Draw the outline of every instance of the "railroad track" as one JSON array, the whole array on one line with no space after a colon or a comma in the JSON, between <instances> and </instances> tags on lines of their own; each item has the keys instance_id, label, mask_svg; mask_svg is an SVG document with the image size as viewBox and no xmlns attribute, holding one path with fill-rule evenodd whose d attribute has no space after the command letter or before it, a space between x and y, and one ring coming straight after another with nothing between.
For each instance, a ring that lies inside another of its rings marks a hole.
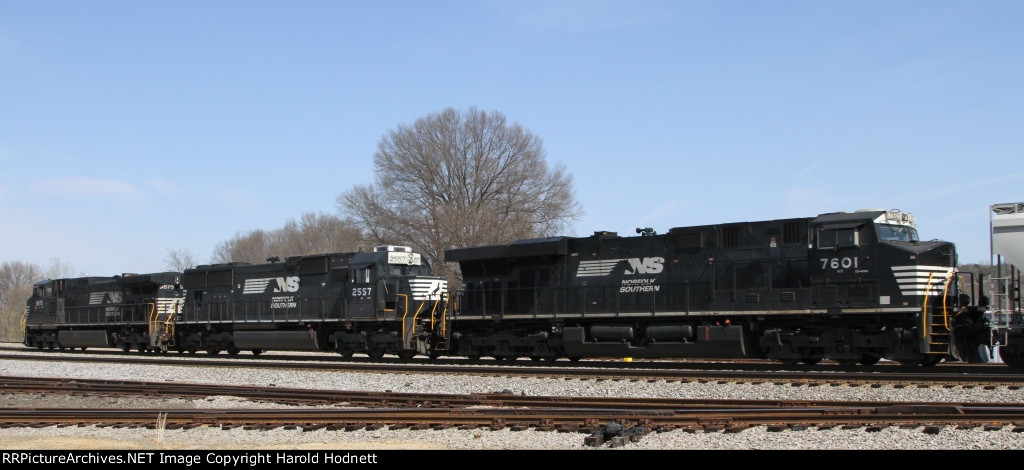
<instances>
[{"instance_id":1,"label":"railroad track","mask_svg":"<svg viewBox=\"0 0 1024 470\"><path fill-rule=\"evenodd\" d=\"M200 398L215 396L232 396L254 401L293 405L312 406L451 408L481 407L534 408L617 409L648 410L685 409L801 408L885 408L899 407L921 409L928 407L948 409L969 407L1006 408L1006 403L960 403L856 401L691 399L683 398L641 398L514 395L510 393L480 393L460 394L418 393L383 391L351 391L166 382L155 382L17 377L0 376L0 392L89 395Z\"/></svg>"},{"instance_id":2,"label":"railroad track","mask_svg":"<svg viewBox=\"0 0 1024 470\"><path fill-rule=\"evenodd\" d=\"M210 367L320 370L377 373L429 374L519 377L570 378L588 380L710 382L735 383L771 383L812 386L828 385L918 387L1004 387L1015 389L1024 386L1024 374L1004 367L982 367L969 369L962 367L909 368L905 367L864 367L848 370L798 369L794 370L741 370L736 368L723 370L693 369L689 364L666 367L664 363L631 363L625 367L620 363L614 367L600 367L592 364L566 366L556 363L541 366L522 361L520 365L505 361L499 365L485 365L461 361L437 363L423 361L418 363L309 361L227 358L208 358L194 359L171 355L134 355L25 353L19 354L0 354L0 360L73 362L80 363L123 363L185 367L196 366Z\"/></svg>"},{"instance_id":3,"label":"railroad track","mask_svg":"<svg viewBox=\"0 0 1024 470\"><path fill-rule=\"evenodd\" d=\"M102 426L160 429L185 429L202 426L214 426L226 430L238 428L254 430L285 429L317 430L402 429L425 430L456 429L525 430L588 433L583 443L592 446L608 443L622 445L650 433L681 429L691 432L738 432L754 426L765 426L771 431L844 428L877 431L893 426L908 428L922 427L924 433L937 433L949 425L962 429L983 427L987 430L1000 430L1010 426L1014 432L1024 432L1024 407L1013 404L999 405L944 406L934 405L908 406L894 405L878 406L826 407L654 409L500 408L407 408L268 410L236 409L65 409L9 408L0 410L0 427Z\"/></svg>"},{"instance_id":4,"label":"railroad track","mask_svg":"<svg viewBox=\"0 0 1024 470\"><path fill-rule=\"evenodd\" d=\"M1017 403L964 403L690 399L526 396L507 394L441 394L347 391L179 383L96 380L63 380L15 377L0 377L0 392L11 394L39 393L89 395L135 395L151 397L204 397L226 395L268 402L305 405L301 408L273 409L189 409L160 407L125 409L89 408L0 408L0 427L92 426L161 429L187 429L201 426L263 430L279 428L302 430L415 429L506 429L586 433L585 445L623 445L649 433L681 429L690 432L736 432L756 426L766 426L769 431L845 428L879 431L887 427L922 428L922 432L935 433L946 427L998 430L1009 428L1014 432L1024 432L1024 405Z\"/></svg>"}]
</instances>

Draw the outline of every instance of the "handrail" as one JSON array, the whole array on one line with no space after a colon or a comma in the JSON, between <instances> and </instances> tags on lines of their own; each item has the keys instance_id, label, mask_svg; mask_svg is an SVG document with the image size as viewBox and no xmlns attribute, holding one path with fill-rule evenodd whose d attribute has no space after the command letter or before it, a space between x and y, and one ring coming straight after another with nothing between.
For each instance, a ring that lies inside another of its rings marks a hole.
<instances>
[{"instance_id":1,"label":"handrail","mask_svg":"<svg viewBox=\"0 0 1024 470\"><path fill-rule=\"evenodd\" d=\"M443 295L439 295L437 300L433 304L430 315L430 328L432 332L435 327L436 319L436 315L438 304L441 302Z\"/></svg>"},{"instance_id":2,"label":"handrail","mask_svg":"<svg viewBox=\"0 0 1024 470\"><path fill-rule=\"evenodd\" d=\"M406 336L406 318L409 312L408 303L408 295L404 294L397 294L398 297L404 298L405 305L404 306L404 312L402 316L402 339L404 343Z\"/></svg>"},{"instance_id":3,"label":"handrail","mask_svg":"<svg viewBox=\"0 0 1024 470\"><path fill-rule=\"evenodd\" d=\"M931 291L931 285L934 272L929 274L928 281L925 288L924 298L922 310L922 334L927 335L930 331L927 326L928 324L928 298Z\"/></svg>"},{"instance_id":4,"label":"handrail","mask_svg":"<svg viewBox=\"0 0 1024 470\"><path fill-rule=\"evenodd\" d=\"M150 310L148 316L147 325L148 333L150 337L150 341L152 344L152 338L153 334L156 324L157 320L155 317L157 313L156 306L155 302L149 302L144 305L148 305Z\"/></svg>"},{"instance_id":5,"label":"handrail","mask_svg":"<svg viewBox=\"0 0 1024 470\"><path fill-rule=\"evenodd\" d=\"M953 277L951 273L950 275L947 275L946 280L943 291L943 314L944 326L948 332L950 330L948 318L948 308L947 304L948 300L948 293L949 287Z\"/></svg>"}]
</instances>

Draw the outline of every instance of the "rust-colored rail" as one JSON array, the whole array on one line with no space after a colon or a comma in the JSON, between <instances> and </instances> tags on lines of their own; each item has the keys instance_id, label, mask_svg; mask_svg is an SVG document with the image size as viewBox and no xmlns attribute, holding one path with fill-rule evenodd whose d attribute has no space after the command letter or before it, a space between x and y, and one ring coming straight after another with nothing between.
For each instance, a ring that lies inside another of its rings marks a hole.
<instances>
[{"instance_id":1,"label":"rust-colored rail","mask_svg":"<svg viewBox=\"0 0 1024 470\"><path fill-rule=\"evenodd\" d=\"M600 380L616 380L715 381L745 383L757 383L770 382L815 385L835 384L912 386L1015 387L1024 387L1024 372L1004 367L984 367L976 368L958 367L936 368L875 367L846 370L823 370L819 369L781 370L760 367L756 370L717 370L693 369L681 364L673 368L666 368L665 363L657 363L656 368L645 368L646 363L623 363L616 368L582 367L568 363L540 366L522 364L482 365L458 361L450 363L433 363L422 361L416 364L384 362L293 361L226 359L183 360L177 356L157 355L134 356L116 355L87 355L77 354L0 354L0 360L43 361L93 363L122 363L190 367L194 366L217 367L273 368L386 373L534 377L559 377Z\"/></svg>"},{"instance_id":2,"label":"rust-colored rail","mask_svg":"<svg viewBox=\"0 0 1024 470\"><path fill-rule=\"evenodd\" d=\"M982 407L1001 409L1011 405L1000 403L965 403L837 401L779 400L738 400L716 399L591 397L549 396L532 396L497 393L446 394L379 391L351 391L274 387L236 386L187 383L8 377L0 376L0 391L11 393L60 393L84 395L98 394L111 395L132 395L152 397L190 397L233 396L252 400L297 405L333 405L387 407L504 407L549 408L662 410L666 409L793 408L871 408L892 409L897 406L920 409L927 407L949 409L964 407Z\"/></svg>"},{"instance_id":3,"label":"rust-colored rail","mask_svg":"<svg viewBox=\"0 0 1024 470\"><path fill-rule=\"evenodd\" d=\"M607 423L615 422L624 427L641 427L657 431L681 428L698 429L706 431L733 429L764 425L790 428L799 427L941 426L954 425L962 427L987 426L991 428L1013 426L1016 432L1024 421L1024 407L1007 405L999 407L978 406L940 407L923 405L919 406L771 408L665 410L542 408L453 409L449 408L304 409L300 410L266 409L187 409L0 409L0 426L21 426L82 425L180 428L195 426L246 427L258 429L292 426L306 430L325 428L350 430L381 427L423 429L464 428L504 428L575 432L592 432Z\"/></svg>"}]
</instances>

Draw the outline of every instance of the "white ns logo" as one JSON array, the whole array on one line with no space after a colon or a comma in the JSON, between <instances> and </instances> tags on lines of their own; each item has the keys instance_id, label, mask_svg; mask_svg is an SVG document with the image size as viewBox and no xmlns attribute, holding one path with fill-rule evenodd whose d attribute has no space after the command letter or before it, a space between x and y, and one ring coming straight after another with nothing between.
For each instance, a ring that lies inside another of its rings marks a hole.
<instances>
[{"instance_id":1,"label":"white ns logo","mask_svg":"<svg viewBox=\"0 0 1024 470\"><path fill-rule=\"evenodd\" d=\"M625 271L624 274L657 274L663 271L664 258L660 257L653 257L649 258L633 258L627 259L629 266Z\"/></svg>"}]
</instances>

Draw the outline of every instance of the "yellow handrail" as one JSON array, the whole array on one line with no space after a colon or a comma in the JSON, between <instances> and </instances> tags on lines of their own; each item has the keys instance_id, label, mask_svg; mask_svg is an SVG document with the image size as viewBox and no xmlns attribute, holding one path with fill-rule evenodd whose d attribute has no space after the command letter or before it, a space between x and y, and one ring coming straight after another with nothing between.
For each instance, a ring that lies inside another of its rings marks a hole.
<instances>
[{"instance_id":1,"label":"yellow handrail","mask_svg":"<svg viewBox=\"0 0 1024 470\"><path fill-rule=\"evenodd\" d=\"M19 323L22 334L27 337L27 316L29 312L29 308L27 305L24 310Z\"/></svg>"},{"instance_id":2,"label":"yellow handrail","mask_svg":"<svg viewBox=\"0 0 1024 470\"><path fill-rule=\"evenodd\" d=\"M953 277L951 274L946 276L946 280L943 291L943 312L944 326L948 332L950 330L948 319L948 308L947 304L948 298L948 292L949 286Z\"/></svg>"},{"instance_id":3,"label":"yellow handrail","mask_svg":"<svg viewBox=\"0 0 1024 470\"><path fill-rule=\"evenodd\" d=\"M175 301L174 305L173 310L168 316L164 323L165 328L164 329L166 336L169 338L174 336L176 325L176 317L181 303Z\"/></svg>"},{"instance_id":4,"label":"yellow handrail","mask_svg":"<svg viewBox=\"0 0 1024 470\"><path fill-rule=\"evenodd\" d=\"M149 335L152 336L155 327L156 321L155 317L157 312L156 310L156 306L154 302L150 302L145 305L148 305L150 309L147 324Z\"/></svg>"},{"instance_id":5,"label":"yellow handrail","mask_svg":"<svg viewBox=\"0 0 1024 470\"><path fill-rule=\"evenodd\" d=\"M935 273L930 273L926 287L924 297L923 307L922 322L922 334L925 335L930 331L927 326L928 322L928 316L927 312L928 308L928 299L931 288L932 279Z\"/></svg>"},{"instance_id":6,"label":"yellow handrail","mask_svg":"<svg viewBox=\"0 0 1024 470\"><path fill-rule=\"evenodd\" d=\"M408 303L408 295L404 294L397 294L398 297L404 298L405 305L404 306L404 312L402 316L402 339L404 342L406 335L406 318L409 312Z\"/></svg>"},{"instance_id":7,"label":"yellow handrail","mask_svg":"<svg viewBox=\"0 0 1024 470\"><path fill-rule=\"evenodd\" d=\"M430 317L431 321L430 327L432 332L434 330L436 321L436 314L437 308L441 301L443 295L439 295L439 298L435 301L431 311Z\"/></svg>"}]
</instances>

